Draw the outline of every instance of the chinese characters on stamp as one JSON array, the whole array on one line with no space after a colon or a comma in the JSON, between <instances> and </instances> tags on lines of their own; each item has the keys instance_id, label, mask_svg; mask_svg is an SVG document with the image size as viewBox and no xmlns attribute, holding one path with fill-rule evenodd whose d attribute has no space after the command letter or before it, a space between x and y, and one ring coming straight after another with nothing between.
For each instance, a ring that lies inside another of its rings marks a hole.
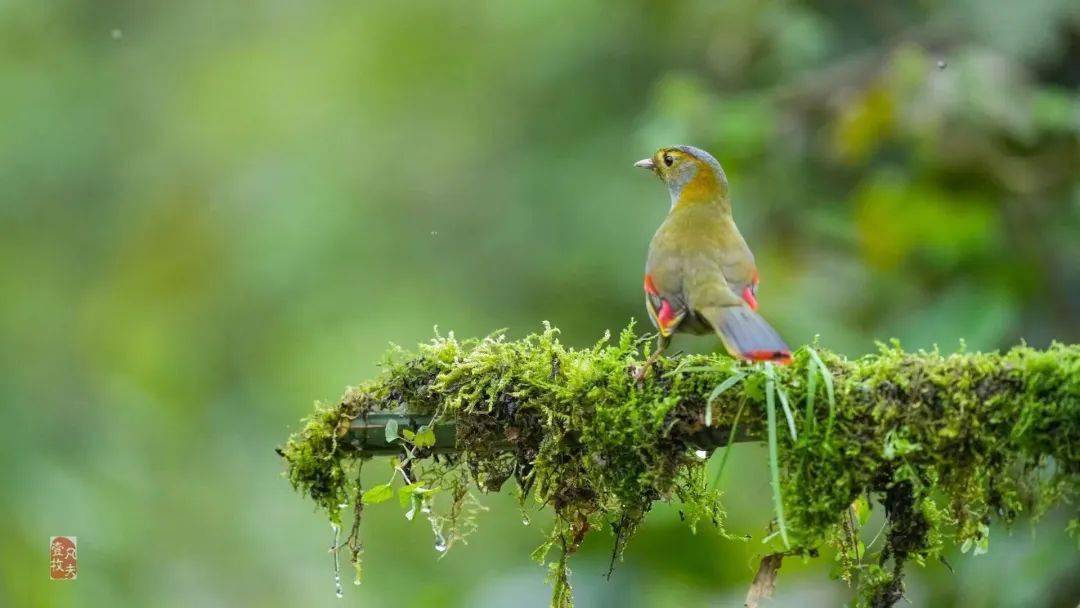
<instances>
[{"instance_id":1,"label":"chinese characters on stamp","mask_svg":"<svg viewBox=\"0 0 1080 608\"><path fill-rule=\"evenodd\" d=\"M76 536L55 536L50 538L50 579L55 580L73 580L77 578L77 559Z\"/></svg>"}]
</instances>

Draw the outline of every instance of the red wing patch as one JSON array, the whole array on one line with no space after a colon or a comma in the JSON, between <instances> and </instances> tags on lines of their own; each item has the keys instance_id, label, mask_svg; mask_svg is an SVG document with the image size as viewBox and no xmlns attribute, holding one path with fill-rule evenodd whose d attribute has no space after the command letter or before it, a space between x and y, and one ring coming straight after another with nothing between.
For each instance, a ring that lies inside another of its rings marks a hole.
<instances>
[{"instance_id":1,"label":"red wing patch","mask_svg":"<svg viewBox=\"0 0 1080 608\"><path fill-rule=\"evenodd\" d=\"M673 324L673 322L676 322L675 315L670 304L667 300L662 300L661 307L657 315L657 321L662 332L669 329Z\"/></svg>"},{"instance_id":2,"label":"red wing patch","mask_svg":"<svg viewBox=\"0 0 1080 608\"><path fill-rule=\"evenodd\" d=\"M661 296L650 275L645 275L644 284L646 307L653 323L664 337L670 336L674 331L675 327L682 321L686 314L686 309L676 310L668 299Z\"/></svg>"},{"instance_id":3,"label":"red wing patch","mask_svg":"<svg viewBox=\"0 0 1080 608\"><path fill-rule=\"evenodd\" d=\"M651 275L646 274L644 278L644 289L647 294L655 296L659 296L659 292L654 283L652 279Z\"/></svg>"},{"instance_id":4,"label":"red wing patch","mask_svg":"<svg viewBox=\"0 0 1080 608\"><path fill-rule=\"evenodd\" d=\"M745 288L742 293L742 297L747 303L751 310L757 311L758 303L756 299L756 294L759 282L758 270L754 269L750 285Z\"/></svg>"},{"instance_id":5,"label":"red wing patch","mask_svg":"<svg viewBox=\"0 0 1080 608\"><path fill-rule=\"evenodd\" d=\"M747 286L743 291L742 296L745 301L749 305L750 309L756 311L758 307L758 304L752 288Z\"/></svg>"}]
</instances>

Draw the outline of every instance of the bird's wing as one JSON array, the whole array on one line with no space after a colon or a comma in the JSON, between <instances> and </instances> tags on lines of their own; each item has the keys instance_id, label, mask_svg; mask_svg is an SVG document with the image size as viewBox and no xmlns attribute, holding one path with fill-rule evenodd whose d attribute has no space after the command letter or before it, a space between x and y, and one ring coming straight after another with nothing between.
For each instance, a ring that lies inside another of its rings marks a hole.
<instances>
[{"instance_id":1,"label":"bird's wing","mask_svg":"<svg viewBox=\"0 0 1080 608\"><path fill-rule=\"evenodd\" d=\"M687 300L692 308L697 311L707 307L726 307L741 306L745 303L736 292L734 287L728 277L725 267L714 260L708 259L701 259L695 262L691 262L691 266L694 270L686 276L684 290Z\"/></svg>"},{"instance_id":2,"label":"bird's wing","mask_svg":"<svg viewBox=\"0 0 1080 608\"><path fill-rule=\"evenodd\" d=\"M736 264L725 266L723 272L725 280L730 290L740 298L753 310L757 310L758 304L756 298L759 280L758 273L751 257L743 258Z\"/></svg>"},{"instance_id":3,"label":"bird's wing","mask_svg":"<svg viewBox=\"0 0 1080 608\"><path fill-rule=\"evenodd\" d=\"M670 336L687 315L688 311L684 298L676 292L661 290L652 274L647 273L644 278L645 303L650 319L664 337Z\"/></svg>"},{"instance_id":4,"label":"bird's wing","mask_svg":"<svg viewBox=\"0 0 1080 608\"><path fill-rule=\"evenodd\" d=\"M670 247L671 241L664 238L663 233L658 233L651 246L644 279L645 303L650 319L664 337L670 336L687 315L689 310L683 290L683 272L684 266L677 251L672 251Z\"/></svg>"},{"instance_id":5,"label":"bird's wing","mask_svg":"<svg viewBox=\"0 0 1080 608\"><path fill-rule=\"evenodd\" d=\"M730 221L723 228L727 233L722 240L723 246L716 251L716 260L721 266L724 279L731 291L742 300L753 310L757 309L756 293L759 279L754 257L734 223Z\"/></svg>"}]
</instances>

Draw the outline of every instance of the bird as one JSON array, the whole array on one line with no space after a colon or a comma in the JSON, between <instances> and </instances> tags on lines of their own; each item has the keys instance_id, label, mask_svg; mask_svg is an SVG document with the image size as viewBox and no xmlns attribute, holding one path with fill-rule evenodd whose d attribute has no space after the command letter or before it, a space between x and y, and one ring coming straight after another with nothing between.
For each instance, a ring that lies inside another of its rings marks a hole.
<instances>
[{"instance_id":1,"label":"bird","mask_svg":"<svg viewBox=\"0 0 1080 608\"><path fill-rule=\"evenodd\" d=\"M671 204L669 213L650 241L644 276L645 303L650 319L658 331L657 348L635 375L641 381L667 347L674 332L700 335L716 333L728 353L739 360L791 363L791 350L781 337L756 310L759 278L753 255L733 219L728 179L719 162L708 152L692 146L679 145L661 148L651 157L636 162L633 166L651 171L668 187Z\"/></svg>"}]
</instances>

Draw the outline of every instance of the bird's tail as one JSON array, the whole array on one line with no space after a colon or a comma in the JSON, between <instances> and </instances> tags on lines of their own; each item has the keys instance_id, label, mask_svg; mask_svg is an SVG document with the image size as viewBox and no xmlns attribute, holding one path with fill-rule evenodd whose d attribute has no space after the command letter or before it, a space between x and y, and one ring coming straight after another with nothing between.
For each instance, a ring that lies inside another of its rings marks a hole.
<instances>
[{"instance_id":1,"label":"bird's tail","mask_svg":"<svg viewBox=\"0 0 1080 608\"><path fill-rule=\"evenodd\" d=\"M786 364L791 362L791 350L774 329L758 314L746 306L732 306L730 307L711 307L702 309L701 314L715 330L729 353L736 358L754 361L771 361L777 363Z\"/></svg>"}]
</instances>

